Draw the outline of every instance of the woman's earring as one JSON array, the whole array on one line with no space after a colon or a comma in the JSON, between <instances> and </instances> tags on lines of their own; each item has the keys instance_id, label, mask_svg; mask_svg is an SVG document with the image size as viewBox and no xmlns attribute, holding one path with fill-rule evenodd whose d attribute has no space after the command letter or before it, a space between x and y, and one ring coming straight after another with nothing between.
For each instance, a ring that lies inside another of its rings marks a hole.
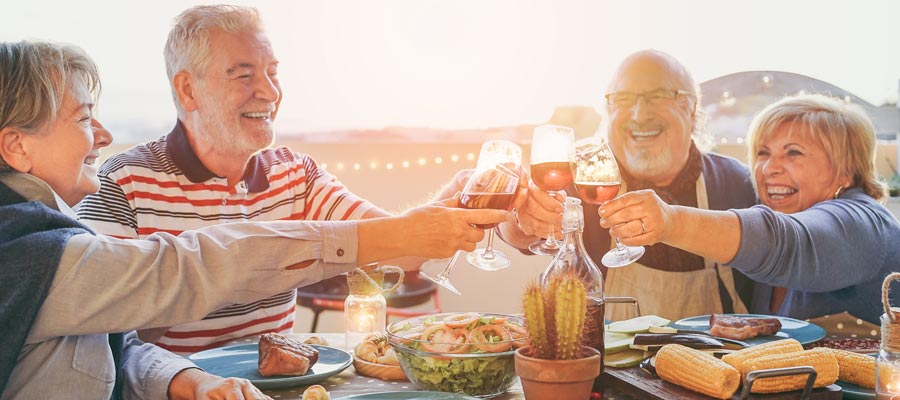
<instances>
[{"instance_id":1,"label":"woman's earring","mask_svg":"<svg viewBox=\"0 0 900 400\"><path fill-rule=\"evenodd\" d=\"M837 199L839 195L843 188L842 186L839 186L835 192L834 197L836 199Z\"/></svg>"}]
</instances>

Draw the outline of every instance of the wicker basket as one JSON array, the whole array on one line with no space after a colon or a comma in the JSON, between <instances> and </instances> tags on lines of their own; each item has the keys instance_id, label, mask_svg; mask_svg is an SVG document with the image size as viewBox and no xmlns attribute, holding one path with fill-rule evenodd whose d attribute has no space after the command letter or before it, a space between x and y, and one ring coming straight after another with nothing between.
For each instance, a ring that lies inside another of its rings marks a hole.
<instances>
[{"instance_id":1,"label":"wicker basket","mask_svg":"<svg viewBox=\"0 0 900 400\"><path fill-rule=\"evenodd\" d=\"M382 380L395 381L408 381L408 379L402 370L400 366L396 366L373 363L354 357L354 366L357 372L362 375Z\"/></svg>"}]
</instances>

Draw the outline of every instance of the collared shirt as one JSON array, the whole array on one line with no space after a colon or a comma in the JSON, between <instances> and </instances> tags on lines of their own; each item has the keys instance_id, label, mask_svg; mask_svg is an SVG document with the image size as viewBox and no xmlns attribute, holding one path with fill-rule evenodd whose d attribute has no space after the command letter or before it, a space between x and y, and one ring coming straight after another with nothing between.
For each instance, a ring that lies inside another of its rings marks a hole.
<instances>
[{"instance_id":1,"label":"collared shirt","mask_svg":"<svg viewBox=\"0 0 900 400\"><path fill-rule=\"evenodd\" d=\"M73 236L67 244L48 295L38 315L1 399L108 399L115 379L112 356L107 343L107 332L126 332L141 328L173 325L201 318L211 311L233 303L248 302L322 279L327 264L329 275L353 269L357 256L356 222L317 223L281 222L239 223L187 232L178 236L162 233L149 236L146 240L124 240L98 235L82 234ZM166 399L169 383L177 372L193 366L189 361L154 346L141 343L132 332L127 336L122 371L125 379L124 398ZM39 201L68 215L75 214L42 180L28 174L0 173L0 181L27 199ZM316 260L306 268L290 270L286 267L307 260Z\"/></svg>"},{"instance_id":2,"label":"collared shirt","mask_svg":"<svg viewBox=\"0 0 900 400\"><path fill-rule=\"evenodd\" d=\"M283 147L262 150L247 160L244 177L233 186L205 166L192 148L182 124L178 122L168 135L111 157L100 169L101 187L99 193L87 197L77 209L82 221L97 232L121 238L145 238L157 232L177 234L185 230L246 221L302 220L357 220L375 206L350 192L336 178L319 167L312 158ZM290 332L293 326L297 292L290 290L268 297L231 305L215 311L201 320L171 327L155 344L183 355L219 346L231 340L268 332Z\"/></svg>"}]
</instances>

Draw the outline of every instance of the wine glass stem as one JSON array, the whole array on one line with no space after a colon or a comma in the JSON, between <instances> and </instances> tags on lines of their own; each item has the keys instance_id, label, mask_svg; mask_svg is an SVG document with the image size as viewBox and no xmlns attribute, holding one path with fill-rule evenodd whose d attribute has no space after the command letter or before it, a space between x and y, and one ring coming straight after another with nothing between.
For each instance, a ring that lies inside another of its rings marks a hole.
<instances>
[{"instance_id":1,"label":"wine glass stem","mask_svg":"<svg viewBox=\"0 0 900 400\"><path fill-rule=\"evenodd\" d=\"M488 260L492 260L496 257L492 246L494 235L494 230L493 228L488 231L488 241L486 246L484 250L481 255L481 257Z\"/></svg>"},{"instance_id":2,"label":"wine glass stem","mask_svg":"<svg viewBox=\"0 0 900 400\"><path fill-rule=\"evenodd\" d=\"M616 246L614 252L618 255L623 256L627 253L627 249L620 241L618 237L615 238Z\"/></svg>"},{"instance_id":3,"label":"wine glass stem","mask_svg":"<svg viewBox=\"0 0 900 400\"><path fill-rule=\"evenodd\" d=\"M554 237L555 226L553 224L549 224L549 230L548 235L545 240L545 245L548 247L554 247L558 245L558 241ZM556 195L557 191L548 191L547 194L550 195L553 200L556 200Z\"/></svg>"},{"instance_id":4,"label":"wine glass stem","mask_svg":"<svg viewBox=\"0 0 900 400\"><path fill-rule=\"evenodd\" d=\"M436 277L442 280L449 279L449 274L456 262L461 253L458 249L454 254L448 263L444 268Z\"/></svg>"}]
</instances>

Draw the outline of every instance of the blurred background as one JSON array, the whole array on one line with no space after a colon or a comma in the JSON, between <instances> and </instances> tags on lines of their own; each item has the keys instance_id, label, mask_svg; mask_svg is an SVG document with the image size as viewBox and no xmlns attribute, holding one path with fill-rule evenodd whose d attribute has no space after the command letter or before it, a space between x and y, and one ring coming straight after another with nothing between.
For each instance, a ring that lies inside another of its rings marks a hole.
<instances>
[{"instance_id":1,"label":"blurred background","mask_svg":"<svg viewBox=\"0 0 900 400\"><path fill-rule=\"evenodd\" d=\"M828 93L862 105L877 124L879 143L878 169L883 179L899 187L897 138L900 131L900 53L897 49L900 3L886 0L830 1L723 1L461 0L331 0L233 1L260 9L277 55L284 99L277 123L278 143L312 155L358 194L393 212L424 202L460 168L472 167L481 141L494 138L510 139L522 145L527 156L533 127L548 122L571 126L581 138L604 130L600 112L607 82L621 58L648 47L668 52L681 61L702 85L704 107L711 117L706 148L745 161L744 134L752 116L767 103L798 91ZM176 119L161 52L173 17L198 1L160 0L149 2L94 0L63 2L34 0L4 4L4 21L0 26L1 40L42 39L74 43L84 48L101 67L103 87L98 116L117 139L104 156L168 133ZM453 275L464 296L439 292L444 311L518 312L520 288L548 265L550 257L522 255L501 243L499 247L513 257L513 267L499 272L483 272L460 262ZM319 331L341 331L340 313L323 313ZM309 310L299 307L296 330L308 330ZM894 197L888 204L897 214L900 204Z\"/></svg>"}]
</instances>

